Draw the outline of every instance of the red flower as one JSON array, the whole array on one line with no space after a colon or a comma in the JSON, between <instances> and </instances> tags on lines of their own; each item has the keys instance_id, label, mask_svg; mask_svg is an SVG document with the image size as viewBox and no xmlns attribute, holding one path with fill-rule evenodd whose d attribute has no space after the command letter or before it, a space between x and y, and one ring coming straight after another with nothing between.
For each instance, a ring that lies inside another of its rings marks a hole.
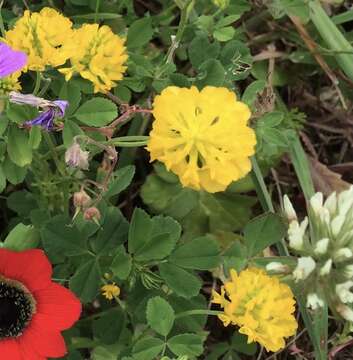
<instances>
[{"instance_id":1,"label":"red flower","mask_svg":"<svg viewBox=\"0 0 353 360\"><path fill-rule=\"evenodd\" d=\"M56 358L64 356L66 352L66 345L60 332L71 327L79 318L81 311L81 305L78 299L69 290L51 281L52 267L43 251L36 249L20 252L16 252L5 249L0 249L0 359L5 360L45 360L49 357Z\"/></svg>"}]
</instances>

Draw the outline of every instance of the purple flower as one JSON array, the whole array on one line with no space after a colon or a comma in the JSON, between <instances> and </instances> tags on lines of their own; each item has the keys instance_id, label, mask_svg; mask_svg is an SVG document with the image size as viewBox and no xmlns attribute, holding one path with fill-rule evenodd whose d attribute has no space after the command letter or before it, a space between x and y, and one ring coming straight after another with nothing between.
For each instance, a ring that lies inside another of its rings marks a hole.
<instances>
[{"instance_id":1,"label":"purple flower","mask_svg":"<svg viewBox=\"0 0 353 360\"><path fill-rule=\"evenodd\" d=\"M59 100L58 101L54 101L50 102L51 104L48 108L40 113L37 117L32 120L25 122L26 125L31 126L40 126L44 129L48 131L53 129L54 125L54 122L55 118L63 118L65 114L66 107L68 106L68 101Z\"/></svg>"},{"instance_id":2,"label":"purple flower","mask_svg":"<svg viewBox=\"0 0 353 360\"><path fill-rule=\"evenodd\" d=\"M20 51L16 51L12 50L9 46L4 43L0 43L0 78L5 77L21 69L26 65L27 61L27 55Z\"/></svg>"},{"instance_id":3,"label":"purple flower","mask_svg":"<svg viewBox=\"0 0 353 360\"><path fill-rule=\"evenodd\" d=\"M32 120L25 122L25 125L32 126L40 126L46 130L51 130L54 126L54 122L55 118L63 118L65 114L66 109L68 105L68 102L64 100L60 100L52 101L37 97L31 94L23 94L16 92L12 91L9 95L9 101L16 104L23 105L31 105L31 106L43 109L37 117Z\"/></svg>"}]
</instances>

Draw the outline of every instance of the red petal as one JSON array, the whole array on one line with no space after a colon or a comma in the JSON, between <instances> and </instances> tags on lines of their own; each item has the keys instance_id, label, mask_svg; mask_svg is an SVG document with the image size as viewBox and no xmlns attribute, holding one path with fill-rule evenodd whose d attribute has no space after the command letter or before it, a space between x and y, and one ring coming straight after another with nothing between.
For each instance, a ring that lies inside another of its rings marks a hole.
<instances>
[{"instance_id":1,"label":"red petal","mask_svg":"<svg viewBox=\"0 0 353 360\"><path fill-rule=\"evenodd\" d=\"M47 358L39 355L40 354L37 354L33 348L29 343L22 340L22 338L20 338L19 342L20 346L20 350L22 355L22 360L47 360Z\"/></svg>"},{"instance_id":2,"label":"red petal","mask_svg":"<svg viewBox=\"0 0 353 360\"><path fill-rule=\"evenodd\" d=\"M43 251L38 249L33 249L20 252L16 252L5 249L0 249L0 273L5 277L16 280L24 284L31 292L42 289L50 285L52 272L52 267L48 259Z\"/></svg>"},{"instance_id":3,"label":"red petal","mask_svg":"<svg viewBox=\"0 0 353 360\"><path fill-rule=\"evenodd\" d=\"M79 318L81 313L81 304L77 297L70 291L64 287L55 283L52 283L48 288L40 290L34 293L37 303L37 311L35 316L43 329L56 330L62 330L70 328Z\"/></svg>"},{"instance_id":4,"label":"red petal","mask_svg":"<svg viewBox=\"0 0 353 360\"><path fill-rule=\"evenodd\" d=\"M0 349L1 359L22 360L28 360L23 358L22 357L20 353L20 349L18 344L16 340L12 339L10 340L0 340Z\"/></svg>"},{"instance_id":5,"label":"red petal","mask_svg":"<svg viewBox=\"0 0 353 360\"><path fill-rule=\"evenodd\" d=\"M52 358L56 358L63 357L67 353L65 341L59 331L49 331L42 328L40 323L36 319L36 317L33 317L32 321L19 340L21 348L25 349L29 352L31 348L36 352L32 354L37 354L45 358L49 357Z\"/></svg>"}]
</instances>

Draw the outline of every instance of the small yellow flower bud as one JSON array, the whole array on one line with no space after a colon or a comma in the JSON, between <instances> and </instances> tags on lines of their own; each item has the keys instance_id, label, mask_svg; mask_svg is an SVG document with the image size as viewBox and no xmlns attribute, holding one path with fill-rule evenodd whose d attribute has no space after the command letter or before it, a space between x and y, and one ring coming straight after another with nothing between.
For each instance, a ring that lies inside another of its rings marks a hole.
<instances>
[{"instance_id":1,"label":"small yellow flower bud","mask_svg":"<svg viewBox=\"0 0 353 360\"><path fill-rule=\"evenodd\" d=\"M112 284L107 284L101 287L102 295L109 300L111 300L115 297L118 297L120 294L120 288L114 283Z\"/></svg>"},{"instance_id":2,"label":"small yellow flower bud","mask_svg":"<svg viewBox=\"0 0 353 360\"><path fill-rule=\"evenodd\" d=\"M227 8L229 6L230 0L212 0L214 4L215 5L220 8L223 9Z\"/></svg>"}]
</instances>

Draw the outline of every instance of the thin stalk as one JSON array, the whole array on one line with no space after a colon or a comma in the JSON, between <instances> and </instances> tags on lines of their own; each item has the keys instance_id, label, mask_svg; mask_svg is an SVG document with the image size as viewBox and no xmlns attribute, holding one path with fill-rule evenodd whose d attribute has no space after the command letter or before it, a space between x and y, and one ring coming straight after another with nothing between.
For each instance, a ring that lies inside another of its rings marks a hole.
<instances>
[{"instance_id":1,"label":"thin stalk","mask_svg":"<svg viewBox=\"0 0 353 360\"><path fill-rule=\"evenodd\" d=\"M190 13L194 6L195 0L188 0L190 1L186 4L185 4L181 11L181 15L179 24L177 32L167 53L166 58L166 63L173 63L173 56L180 43L186 27L189 17Z\"/></svg>"},{"instance_id":2,"label":"thin stalk","mask_svg":"<svg viewBox=\"0 0 353 360\"><path fill-rule=\"evenodd\" d=\"M40 89L41 83L41 75L39 71L37 71L36 74L35 85L32 93L34 94L32 95L37 95Z\"/></svg>"},{"instance_id":3,"label":"thin stalk","mask_svg":"<svg viewBox=\"0 0 353 360\"><path fill-rule=\"evenodd\" d=\"M96 23L98 19L98 14L100 6L100 0L96 0L95 14L94 18L94 22Z\"/></svg>"},{"instance_id":4,"label":"thin stalk","mask_svg":"<svg viewBox=\"0 0 353 360\"><path fill-rule=\"evenodd\" d=\"M0 3L0 29L2 37L5 37L5 33L6 33L3 20L2 15L2 10L1 12L4 2L4 0L1 0Z\"/></svg>"},{"instance_id":5,"label":"thin stalk","mask_svg":"<svg viewBox=\"0 0 353 360\"><path fill-rule=\"evenodd\" d=\"M54 144L50 134L48 132L44 131L43 132L43 136L49 148L53 159L58 170L62 176L66 176L67 175L65 170L62 166L62 164L59 159L58 154L57 155L55 144Z\"/></svg>"},{"instance_id":6,"label":"thin stalk","mask_svg":"<svg viewBox=\"0 0 353 360\"><path fill-rule=\"evenodd\" d=\"M212 315L216 316L224 314L224 312L220 311L212 310L208 310L198 309L196 310L190 310L186 311L176 314L175 318L177 319L183 317L195 315Z\"/></svg>"},{"instance_id":7,"label":"thin stalk","mask_svg":"<svg viewBox=\"0 0 353 360\"><path fill-rule=\"evenodd\" d=\"M331 50L340 52L344 51L349 52L353 51L353 47L350 43L327 14L318 0L313 0L309 2L310 13L310 17L314 25L321 36ZM348 77L353 81L353 57L349 54L341 53L337 53L336 58L339 65Z\"/></svg>"}]
</instances>

